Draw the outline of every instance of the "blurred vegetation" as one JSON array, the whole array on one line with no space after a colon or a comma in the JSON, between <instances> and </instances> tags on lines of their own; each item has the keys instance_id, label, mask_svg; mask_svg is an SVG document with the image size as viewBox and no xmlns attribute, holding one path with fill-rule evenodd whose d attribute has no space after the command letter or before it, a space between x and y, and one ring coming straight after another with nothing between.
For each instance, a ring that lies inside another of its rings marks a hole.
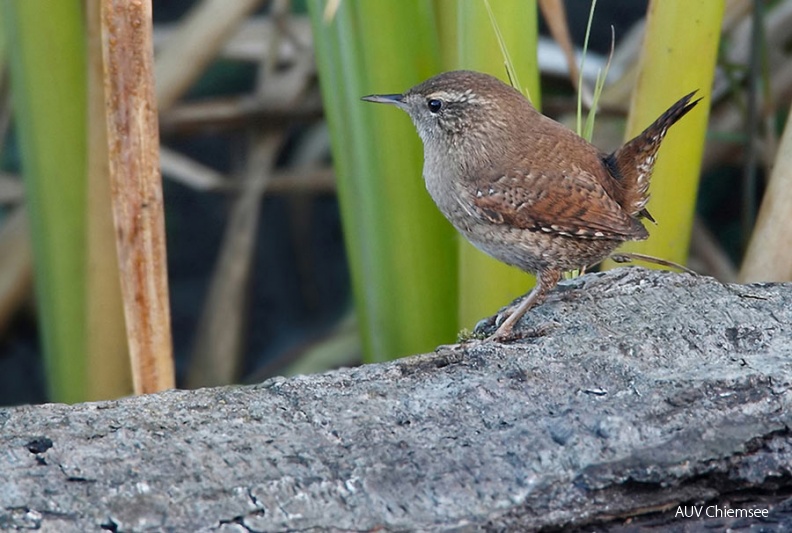
<instances>
[{"instance_id":1,"label":"blurred vegetation","mask_svg":"<svg viewBox=\"0 0 792 533\"><path fill-rule=\"evenodd\" d=\"M456 295L457 275L454 231L435 208L421 181L422 147L407 116L392 112L377 113L361 104L360 96L377 92L399 92L440 70L440 58L433 4L420 0L391 0L375 2L343 2L328 21L322 0L308 3L313 25L318 67L330 132L359 323L366 361L380 361L432 349L439 342L452 342L456 332Z\"/></svg>"},{"instance_id":2,"label":"blurred vegetation","mask_svg":"<svg viewBox=\"0 0 792 533\"><path fill-rule=\"evenodd\" d=\"M132 369L130 363L130 353L123 307L112 202L106 108L104 92L104 65L102 47L101 5L97 2L86 2L87 52L87 140L89 148L87 156L86 241L86 350L88 387L84 391L84 399L96 400L129 395L133 390Z\"/></svg>"},{"instance_id":3,"label":"blurred vegetation","mask_svg":"<svg viewBox=\"0 0 792 533\"><path fill-rule=\"evenodd\" d=\"M432 349L529 289L529 277L486 259L456 236L423 191L421 144L405 114L359 102L364 94L400 92L442 70L473 67L506 79L502 55L483 1L245 0L176 0L155 5L155 47L160 70L160 116L177 380L195 386L259 379L278 372L303 372L384 359ZM756 12L752 0L718 0L701 6L675 0L643 2L599 1L592 25L592 44L582 73L584 103L590 102L596 72L603 68L615 20L616 52L600 101L593 142L607 152L641 130L676 99L697 87L704 100L666 138L652 183L650 239L632 249L681 262L725 281L740 279L790 280L789 181L790 134L781 135L792 97L792 0L772 1ZM24 325L39 324L50 399L66 400L124 394L122 326L116 311L103 318L101 297L110 296L114 268L102 262L113 242L95 245L108 206L86 163L100 141L87 137L87 106L90 20L79 2L3 1L1 12L9 56L15 126L4 145L0 190L0 333L0 391L22 383L19 368L36 369ZM535 3L503 0L490 3L520 80L545 113L574 127L576 72L588 11L550 0ZM0 139L5 139L11 106L0 89ZM37 320L31 319L30 267L35 264ZM640 18L645 7L649 16L635 24L618 18L631 11ZM19 188L16 145L22 158L25 190ZM122 354L109 365L97 345ZM86 276L97 268L103 269L106 285ZM91 393L115 377L114 392ZM554 39L537 37L537 26L550 28ZM32 234L33 262L24 250Z\"/></svg>"},{"instance_id":4,"label":"blurred vegetation","mask_svg":"<svg viewBox=\"0 0 792 533\"><path fill-rule=\"evenodd\" d=\"M85 30L80 0L53 2L38 1L22 2L6 1L1 5L10 56L12 93L25 175L25 199L29 216L34 256L36 291L43 343L43 351L50 397L57 401L73 402L85 399L88 382L86 355L85 298L85 227L87 138L86 133L86 53Z\"/></svg>"}]
</instances>

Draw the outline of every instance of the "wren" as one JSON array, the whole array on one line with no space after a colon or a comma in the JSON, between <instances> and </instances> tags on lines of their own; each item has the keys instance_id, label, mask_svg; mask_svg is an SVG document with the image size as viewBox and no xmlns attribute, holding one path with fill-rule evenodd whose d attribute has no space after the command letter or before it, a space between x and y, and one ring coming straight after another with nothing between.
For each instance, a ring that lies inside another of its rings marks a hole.
<instances>
[{"instance_id":1,"label":"wren","mask_svg":"<svg viewBox=\"0 0 792 533\"><path fill-rule=\"evenodd\" d=\"M700 100L691 101L695 91L676 102L642 133L611 154L604 153L566 127L538 112L520 92L489 75L470 71L454 71L437 75L401 94L363 96L365 101L395 105L409 114L424 144L424 177L427 190L445 217L477 248L503 262L536 275L537 285L500 325L490 340L509 340L514 324L532 307L539 304L560 279L563 272L591 266L605 260L622 242L649 238L641 218L653 220L646 209L649 184L658 149L669 127L691 110Z\"/></svg>"}]
</instances>

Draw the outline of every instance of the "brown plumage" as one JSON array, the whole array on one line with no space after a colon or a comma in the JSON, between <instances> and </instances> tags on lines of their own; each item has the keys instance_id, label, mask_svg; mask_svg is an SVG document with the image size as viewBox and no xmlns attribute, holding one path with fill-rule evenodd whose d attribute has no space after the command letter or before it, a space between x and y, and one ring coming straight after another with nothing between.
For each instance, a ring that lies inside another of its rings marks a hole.
<instances>
[{"instance_id":1,"label":"brown plumage","mask_svg":"<svg viewBox=\"0 0 792 533\"><path fill-rule=\"evenodd\" d=\"M487 74L457 70L436 76L402 94L368 96L364 100L397 105L410 115L425 146L424 178L429 192L443 214L474 245L503 262L538 275L538 285L498 329L493 338L507 339L515 322L559 281L562 272L595 264L606 258L621 242L646 239L649 235L639 219L650 216L646 210L649 182L659 146L669 127L696 105L692 93L679 100L641 134L613 153L607 156L572 131L538 112L519 92Z\"/></svg>"},{"instance_id":2,"label":"brown plumage","mask_svg":"<svg viewBox=\"0 0 792 533\"><path fill-rule=\"evenodd\" d=\"M633 216L641 215L655 222L645 209L648 198L648 189L658 150L669 128L691 110L701 99L690 102L696 91L683 97L674 104L639 135L605 158L604 162L609 172L620 184L619 191L622 195L619 201L620 205Z\"/></svg>"}]
</instances>

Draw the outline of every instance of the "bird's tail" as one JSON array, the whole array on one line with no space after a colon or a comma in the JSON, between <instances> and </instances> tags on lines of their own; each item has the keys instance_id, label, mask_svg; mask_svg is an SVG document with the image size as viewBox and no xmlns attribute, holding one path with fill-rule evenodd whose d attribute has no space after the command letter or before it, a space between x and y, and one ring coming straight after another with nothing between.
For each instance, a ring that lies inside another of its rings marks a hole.
<instances>
[{"instance_id":1,"label":"bird's tail","mask_svg":"<svg viewBox=\"0 0 792 533\"><path fill-rule=\"evenodd\" d=\"M605 162L609 169L620 185L622 196L620 203L625 210L633 216L643 216L653 221L652 217L646 210L646 205L649 199L648 190L657 152L669 128L691 110L701 99L691 100L697 91L693 91L675 103L653 123L639 135L605 158Z\"/></svg>"}]
</instances>

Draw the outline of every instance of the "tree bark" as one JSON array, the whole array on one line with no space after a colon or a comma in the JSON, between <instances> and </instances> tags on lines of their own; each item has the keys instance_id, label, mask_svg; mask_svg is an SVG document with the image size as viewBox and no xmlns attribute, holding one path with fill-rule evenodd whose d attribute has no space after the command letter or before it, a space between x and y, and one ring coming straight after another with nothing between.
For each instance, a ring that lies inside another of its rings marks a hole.
<instances>
[{"instance_id":1,"label":"tree bark","mask_svg":"<svg viewBox=\"0 0 792 533\"><path fill-rule=\"evenodd\" d=\"M792 368L792 284L723 285L709 278L627 268L566 281L517 326L525 338L508 345L472 341L397 361L288 379L276 378L255 386L176 391L91 404L25 406L0 410L0 528L40 528L47 531L338 531L505 531L556 528L630 532L674 524L678 531L700 531L761 525L767 531L792 530L792 439L789 432ZM767 517L735 518L723 515L727 510L766 509ZM685 518L678 513L702 505L701 518Z\"/></svg>"}]
</instances>

